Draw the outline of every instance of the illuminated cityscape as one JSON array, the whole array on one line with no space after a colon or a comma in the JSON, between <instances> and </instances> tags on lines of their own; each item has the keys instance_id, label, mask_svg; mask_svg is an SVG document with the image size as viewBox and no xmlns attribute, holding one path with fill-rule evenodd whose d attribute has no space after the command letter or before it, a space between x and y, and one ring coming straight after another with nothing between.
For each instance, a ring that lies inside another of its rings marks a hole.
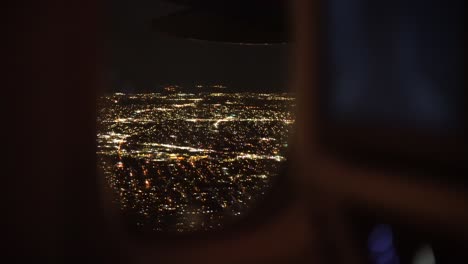
<instances>
[{"instance_id":1,"label":"illuminated cityscape","mask_svg":"<svg viewBox=\"0 0 468 264\"><path fill-rule=\"evenodd\" d=\"M224 86L220 86L222 92L181 93L176 86L170 86L161 93L129 94L116 93L99 98L97 149L98 165L113 196L113 201L132 228L145 232L173 232L204 231L222 228L224 224L240 217L267 192L285 159L286 150L294 121L293 109L295 100L289 93L227 93Z\"/></svg>"}]
</instances>

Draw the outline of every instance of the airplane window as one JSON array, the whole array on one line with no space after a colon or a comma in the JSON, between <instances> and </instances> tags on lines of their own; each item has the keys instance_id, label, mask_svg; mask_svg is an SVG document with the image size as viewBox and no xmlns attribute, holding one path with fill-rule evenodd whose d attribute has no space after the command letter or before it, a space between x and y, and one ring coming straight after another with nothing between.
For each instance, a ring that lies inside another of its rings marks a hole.
<instances>
[{"instance_id":1,"label":"airplane window","mask_svg":"<svg viewBox=\"0 0 468 264\"><path fill-rule=\"evenodd\" d=\"M98 116L97 149L98 165L108 189L126 227L133 232L149 234L162 232L183 233L218 230L245 217L251 209L265 197L285 164L288 141L295 120L293 110L295 102L294 97L286 88L287 44L264 44L250 45L180 38L159 34L152 30L150 21L156 16L176 11L181 7L158 1L113 1L108 35L109 61L108 89L98 100Z\"/></svg>"},{"instance_id":2,"label":"airplane window","mask_svg":"<svg viewBox=\"0 0 468 264\"><path fill-rule=\"evenodd\" d=\"M465 52L463 22L464 14L463 1L420 0L404 1L382 1L362 0L354 1L333 0L324 2L321 20L320 57L320 98L318 102L320 115L320 143L325 150L337 155L340 159L376 168L410 169L415 172L411 177L441 180L451 185L466 186L466 178L457 173L447 173L447 170L463 170L466 136L466 100L464 56Z\"/></svg>"},{"instance_id":3,"label":"airplane window","mask_svg":"<svg viewBox=\"0 0 468 264\"><path fill-rule=\"evenodd\" d=\"M329 74L329 100L330 116L333 120L358 124L372 123L392 128L399 127L404 128L425 129L437 132L453 131L463 126L462 107L464 101L463 34L463 1L420 0L406 1L371 1L367 0L351 1L334 0L327 2L328 10L326 21L328 35L329 51L328 57L330 62L327 70Z\"/></svg>"}]
</instances>

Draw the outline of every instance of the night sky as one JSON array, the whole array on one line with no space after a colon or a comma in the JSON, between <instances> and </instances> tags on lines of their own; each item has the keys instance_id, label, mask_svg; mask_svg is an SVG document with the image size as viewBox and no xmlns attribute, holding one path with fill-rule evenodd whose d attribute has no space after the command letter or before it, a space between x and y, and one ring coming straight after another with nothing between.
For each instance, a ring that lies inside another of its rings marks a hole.
<instances>
[{"instance_id":1,"label":"night sky","mask_svg":"<svg viewBox=\"0 0 468 264\"><path fill-rule=\"evenodd\" d=\"M176 11L178 7L160 1L148 0L139 0L129 1L121 0L117 1L109 1L109 21L106 34L107 66L106 74L110 84L109 92L159 92L164 85L175 84L189 88L196 84L223 84L229 87L228 91L258 91L262 92L277 91L285 91L287 80L287 67L289 46L284 44L270 45L240 45L181 39L166 36L153 31L151 27L151 19Z\"/></svg>"}]
</instances>

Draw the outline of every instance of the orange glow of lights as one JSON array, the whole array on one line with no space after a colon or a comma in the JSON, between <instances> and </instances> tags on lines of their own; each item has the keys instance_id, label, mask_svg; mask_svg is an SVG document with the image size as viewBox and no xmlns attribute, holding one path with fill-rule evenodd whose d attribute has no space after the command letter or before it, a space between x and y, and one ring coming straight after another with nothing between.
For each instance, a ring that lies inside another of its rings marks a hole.
<instances>
[{"instance_id":1,"label":"orange glow of lights","mask_svg":"<svg viewBox=\"0 0 468 264\"><path fill-rule=\"evenodd\" d=\"M145 188L147 189L151 188L151 184L149 180L145 180Z\"/></svg>"}]
</instances>

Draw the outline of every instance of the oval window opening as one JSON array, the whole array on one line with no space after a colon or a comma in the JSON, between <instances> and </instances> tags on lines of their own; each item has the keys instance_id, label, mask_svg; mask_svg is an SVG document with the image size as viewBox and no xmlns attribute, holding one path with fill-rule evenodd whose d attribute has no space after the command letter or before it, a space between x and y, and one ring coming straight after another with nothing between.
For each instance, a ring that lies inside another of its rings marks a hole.
<instances>
[{"instance_id":1,"label":"oval window opening","mask_svg":"<svg viewBox=\"0 0 468 264\"><path fill-rule=\"evenodd\" d=\"M231 44L178 38L160 35L145 27L143 22L155 14L139 7L130 8L113 2L112 17L116 20L110 25L109 43L109 90L98 99L98 118L97 147L98 167L103 176L105 186L111 193L110 199L118 210L125 224L130 230L148 234L157 232L180 233L220 230L249 214L257 203L261 202L272 186L286 160L286 152L294 121L294 97L286 88L288 44L256 45ZM154 0L152 5L167 6Z\"/></svg>"}]
</instances>

